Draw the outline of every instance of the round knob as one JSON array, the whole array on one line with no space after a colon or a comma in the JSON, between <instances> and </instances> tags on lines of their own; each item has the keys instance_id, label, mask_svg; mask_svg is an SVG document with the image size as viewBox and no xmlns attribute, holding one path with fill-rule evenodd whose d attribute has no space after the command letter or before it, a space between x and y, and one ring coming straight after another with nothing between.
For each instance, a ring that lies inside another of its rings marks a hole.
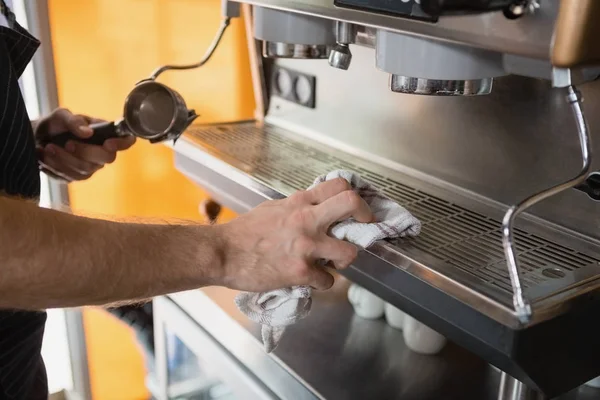
<instances>
[{"instance_id":1,"label":"round knob","mask_svg":"<svg viewBox=\"0 0 600 400\"><path fill-rule=\"evenodd\" d=\"M329 63L332 67L344 70L348 69L351 62L352 56L351 52L347 44L337 44L331 51L329 55Z\"/></svg>"}]
</instances>

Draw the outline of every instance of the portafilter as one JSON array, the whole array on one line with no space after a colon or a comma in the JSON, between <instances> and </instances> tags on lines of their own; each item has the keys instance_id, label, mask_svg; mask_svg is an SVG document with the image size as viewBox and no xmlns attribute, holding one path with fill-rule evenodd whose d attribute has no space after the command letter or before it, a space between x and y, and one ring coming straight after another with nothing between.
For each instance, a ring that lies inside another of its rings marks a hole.
<instances>
[{"instance_id":1,"label":"portafilter","mask_svg":"<svg viewBox=\"0 0 600 400\"><path fill-rule=\"evenodd\" d=\"M49 136L41 140L42 146L51 143L63 147L69 140L73 140L90 144L101 145L108 139L131 135L148 140L153 143L171 139L176 140L197 117L195 110L189 110L180 94L165 85L150 79L138 83L125 100L123 118L118 121L101 123L90 125L94 132L91 137L85 139L79 138L69 131Z\"/></svg>"},{"instance_id":2,"label":"portafilter","mask_svg":"<svg viewBox=\"0 0 600 400\"><path fill-rule=\"evenodd\" d=\"M168 70L189 70L203 66L212 56L230 23L231 18L240 15L237 4L230 5L226 1L225 16L216 35L204 56L198 63L186 65L166 65L155 70L149 78L138 82L125 101L123 116L122 120L89 125L94 133L90 138L82 139L69 132L65 132L45 137L40 139L40 144L44 146L51 143L63 147L70 140L97 145L101 145L108 139L132 135L149 141L153 143L169 140L176 140L198 116L194 110L189 110L180 94L163 84L155 82L159 75Z\"/></svg>"}]
</instances>

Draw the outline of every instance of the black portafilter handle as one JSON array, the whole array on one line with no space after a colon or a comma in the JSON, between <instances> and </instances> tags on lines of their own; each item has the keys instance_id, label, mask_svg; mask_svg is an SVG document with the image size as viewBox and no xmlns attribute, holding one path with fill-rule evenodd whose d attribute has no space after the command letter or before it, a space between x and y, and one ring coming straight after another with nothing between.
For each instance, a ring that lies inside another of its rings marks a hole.
<instances>
[{"instance_id":1,"label":"black portafilter handle","mask_svg":"<svg viewBox=\"0 0 600 400\"><path fill-rule=\"evenodd\" d=\"M101 146L108 139L120 137L119 130L115 122L104 122L90 125L94 132L92 136L86 139L80 138L70 132L65 132L49 136L40 140L40 143L43 147L51 143L60 147L64 147L68 141L72 140L88 144L97 145Z\"/></svg>"}]
</instances>

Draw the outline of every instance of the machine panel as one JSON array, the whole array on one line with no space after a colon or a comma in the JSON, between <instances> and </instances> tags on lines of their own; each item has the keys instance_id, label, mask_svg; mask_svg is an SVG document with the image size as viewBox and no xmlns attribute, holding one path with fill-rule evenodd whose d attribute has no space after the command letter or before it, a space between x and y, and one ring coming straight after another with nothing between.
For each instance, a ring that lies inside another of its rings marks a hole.
<instances>
[{"instance_id":1,"label":"machine panel","mask_svg":"<svg viewBox=\"0 0 600 400\"><path fill-rule=\"evenodd\" d=\"M343 8L349 8L373 12L396 16L433 22L437 22L437 19L423 12L419 4L420 0L408 0L404 1L392 0L335 0L334 2L335 6Z\"/></svg>"}]
</instances>

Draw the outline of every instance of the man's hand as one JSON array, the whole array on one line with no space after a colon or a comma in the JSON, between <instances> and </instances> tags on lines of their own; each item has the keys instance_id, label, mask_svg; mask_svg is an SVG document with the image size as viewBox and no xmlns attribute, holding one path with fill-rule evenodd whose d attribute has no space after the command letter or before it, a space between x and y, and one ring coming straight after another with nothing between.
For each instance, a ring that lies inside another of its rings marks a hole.
<instances>
[{"instance_id":1,"label":"man's hand","mask_svg":"<svg viewBox=\"0 0 600 400\"><path fill-rule=\"evenodd\" d=\"M331 288L334 277L316 264L317 259L329 259L335 268L342 269L348 267L357 255L357 248L353 244L336 239L327 235L329 228L334 223L351 217L360 222L371 222L374 217L365 201L352 191L349 184L346 180L340 178L325 182L308 191L298 192L286 199L265 202L248 213L227 224L216 226L221 232L220 237L223 242L223 267L221 284L236 289L257 292L296 285L308 285L321 290Z\"/></svg>"},{"instance_id":2,"label":"man's hand","mask_svg":"<svg viewBox=\"0 0 600 400\"><path fill-rule=\"evenodd\" d=\"M308 191L296 193L287 199L267 202L226 225L166 224L143 224L108 221L86 218L39 207L31 202L0 197L0 259L3 263L0 278L0 308L32 310L106 304L130 300L138 301L162 294L195 289L209 285L220 285L254 292L298 285L309 285L319 289L328 289L333 283L332 276L314 263L319 259L329 259L336 268L346 268L357 255L354 245L327 236L328 228L337 221L352 217L360 222L370 222L374 218L366 203L352 191L345 180L339 179L325 182Z\"/></svg>"},{"instance_id":3,"label":"man's hand","mask_svg":"<svg viewBox=\"0 0 600 400\"><path fill-rule=\"evenodd\" d=\"M106 164L112 163L116 158L116 152L128 149L136 142L133 136L128 137L111 139L104 142L103 146L90 145L77 141L68 141L64 148L51 144L38 148L39 158L42 169L51 175L68 181L85 180ZM103 121L80 115L74 115L68 109L59 108L46 117L34 123L34 132L37 140L38 139L68 131L83 139L93 136L93 130L87 125Z\"/></svg>"}]
</instances>

